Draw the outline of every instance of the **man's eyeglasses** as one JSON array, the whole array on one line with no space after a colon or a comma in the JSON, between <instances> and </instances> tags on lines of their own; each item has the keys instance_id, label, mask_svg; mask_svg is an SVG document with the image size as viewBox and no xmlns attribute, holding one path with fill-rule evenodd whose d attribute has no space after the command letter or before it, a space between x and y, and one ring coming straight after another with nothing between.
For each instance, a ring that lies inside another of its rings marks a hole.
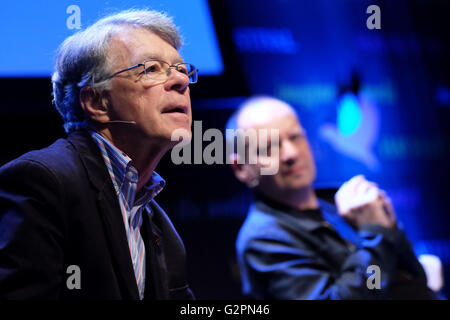
<instances>
[{"instance_id":1,"label":"man's eyeglasses","mask_svg":"<svg viewBox=\"0 0 450 320\"><path fill-rule=\"evenodd\" d=\"M119 74L137 68L141 68L139 75L145 79L164 82L169 78L170 74L172 68L186 75L189 79L189 83L193 84L197 82L198 78L198 69L193 65L189 63L179 63L172 65L166 62L158 60L149 60L135 65L125 69L118 71L106 78L110 79Z\"/></svg>"}]
</instances>

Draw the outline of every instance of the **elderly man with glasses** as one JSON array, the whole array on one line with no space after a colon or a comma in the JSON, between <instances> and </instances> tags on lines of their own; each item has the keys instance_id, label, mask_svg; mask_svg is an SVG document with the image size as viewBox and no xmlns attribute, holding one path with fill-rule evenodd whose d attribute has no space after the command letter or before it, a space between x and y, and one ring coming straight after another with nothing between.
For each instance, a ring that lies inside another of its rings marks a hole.
<instances>
[{"instance_id":1,"label":"elderly man with glasses","mask_svg":"<svg viewBox=\"0 0 450 320\"><path fill-rule=\"evenodd\" d=\"M88 28L69 37L60 46L52 79L54 103L62 117L68 137L57 141L45 149L30 152L0 168L0 299L193 299L185 274L185 248L169 218L153 199L164 186L165 182L154 170L163 155L178 142L171 140L172 131L182 128L189 134L192 120L189 84L197 82L197 69L192 65L184 62L178 51L181 45L180 35L171 19L159 12L134 10L122 12L100 20Z\"/></svg>"}]
</instances>

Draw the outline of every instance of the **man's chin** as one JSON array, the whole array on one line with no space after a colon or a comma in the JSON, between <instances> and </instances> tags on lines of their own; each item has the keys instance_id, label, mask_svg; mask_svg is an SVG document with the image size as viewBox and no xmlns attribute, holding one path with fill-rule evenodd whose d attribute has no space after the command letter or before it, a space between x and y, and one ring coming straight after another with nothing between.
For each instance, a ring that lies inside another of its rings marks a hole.
<instances>
[{"instance_id":1,"label":"man's chin","mask_svg":"<svg viewBox=\"0 0 450 320\"><path fill-rule=\"evenodd\" d=\"M297 191L300 189L306 188L311 186L312 184L313 183L309 180L311 179L307 179L303 178L305 179L294 179L290 181L286 181L284 185L285 192L286 191Z\"/></svg>"},{"instance_id":2,"label":"man's chin","mask_svg":"<svg viewBox=\"0 0 450 320\"><path fill-rule=\"evenodd\" d=\"M192 135L191 125L187 122L185 123L177 123L170 126L168 126L168 128L171 133L175 131L176 130L181 130L186 131L190 134L188 135Z\"/></svg>"},{"instance_id":3,"label":"man's chin","mask_svg":"<svg viewBox=\"0 0 450 320\"><path fill-rule=\"evenodd\" d=\"M166 137L171 143L171 148L179 143L187 144L191 142L192 138L192 132L190 127L186 126L184 127L177 127L175 128L166 135Z\"/></svg>"}]
</instances>

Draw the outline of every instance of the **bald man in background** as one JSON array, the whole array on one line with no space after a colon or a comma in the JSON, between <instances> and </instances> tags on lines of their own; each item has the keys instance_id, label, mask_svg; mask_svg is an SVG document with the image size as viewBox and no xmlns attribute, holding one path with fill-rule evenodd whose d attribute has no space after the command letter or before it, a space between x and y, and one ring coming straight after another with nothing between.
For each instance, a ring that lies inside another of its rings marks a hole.
<instances>
[{"instance_id":1,"label":"bald man in background","mask_svg":"<svg viewBox=\"0 0 450 320\"><path fill-rule=\"evenodd\" d=\"M269 97L254 97L245 102L229 120L227 129L241 129L245 134L253 130L260 140L262 130L278 132L279 141L270 141L265 151L246 143L245 154L236 150L230 154L233 170L237 178L253 190L255 198L237 238L236 247L244 294L256 299L430 299L436 296L427 286L425 274L403 232L397 227L395 214L390 201L385 192L361 176L357 176L342 185L335 197L337 207L318 198L313 186L316 175L316 169L305 131L292 107L282 101ZM275 174L260 174L269 167L278 168ZM235 141L235 137L226 136L228 144ZM375 278L378 269L381 276L379 284ZM253 156L257 163L248 161Z\"/></svg>"}]
</instances>

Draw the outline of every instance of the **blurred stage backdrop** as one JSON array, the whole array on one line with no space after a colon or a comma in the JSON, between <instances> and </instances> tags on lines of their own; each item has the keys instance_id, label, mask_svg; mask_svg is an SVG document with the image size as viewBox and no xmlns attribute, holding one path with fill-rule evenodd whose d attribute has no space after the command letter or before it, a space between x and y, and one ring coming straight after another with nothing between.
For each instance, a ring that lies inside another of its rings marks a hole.
<instances>
[{"instance_id":1,"label":"blurred stage backdrop","mask_svg":"<svg viewBox=\"0 0 450 320\"><path fill-rule=\"evenodd\" d=\"M50 80L55 49L64 38L105 15L122 9L147 7L167 11L181 29L186 44L182 51L185 60L194 64L200 69L199 83L191 87L194 121L202 121L202 133L209 128L224 129L227 118L246 97L255 94L272 95L287 101L295 107L307 132L317 164L317 188L323 197L330 197L340 184L357 174L363 174L383 187L392 198L398 217L418 254L426 253L438 255L444 264L446 279L450 282L450 230L449 226L450 164L450 63L449 58L450 2L442 0L356 1L243 0L137 1L113 0L107 1L67 0L47 2L25 0L2 4L0 15L0 37L2 44L0 55L0 165L29 150L44 147L63 135L62 122L52 105ZM191 285L199 299L241 299L239 274L235 260L234 241L252 196L233 176L230 168L223 164L172 164L169 152L156 170L167 180L167 187L157 198L173 220L186 245ZM381 29L369 29L366 24L368 18L367 7L374 4L381 8ZM443 292L450 296L448 283ZM193 141L201 141L201 137L194 135Z\"/></svg>"}]
</instances>

